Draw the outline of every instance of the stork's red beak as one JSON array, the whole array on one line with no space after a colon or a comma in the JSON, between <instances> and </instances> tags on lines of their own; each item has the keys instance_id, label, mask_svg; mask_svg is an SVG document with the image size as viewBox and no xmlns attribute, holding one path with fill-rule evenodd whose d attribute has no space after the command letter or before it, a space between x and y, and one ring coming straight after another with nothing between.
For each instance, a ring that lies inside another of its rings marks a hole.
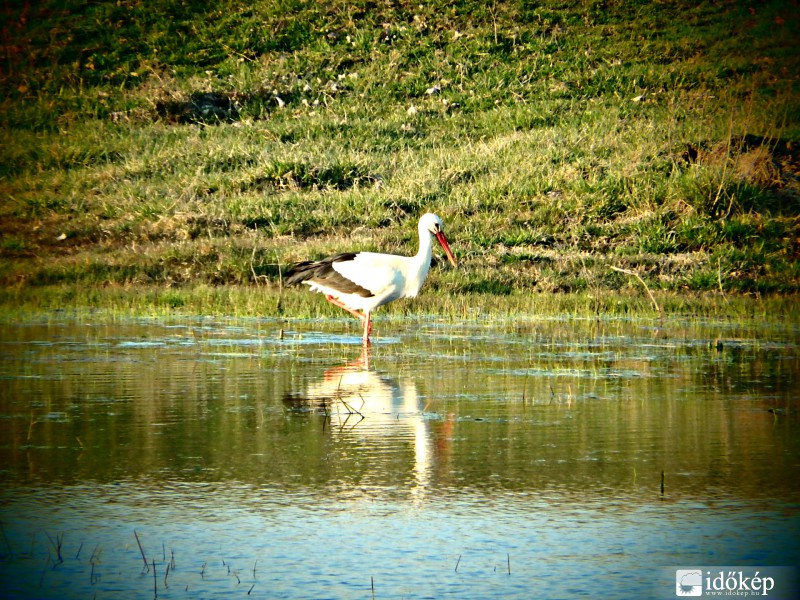
<instances>
[{"instance_id":1,"label":"stork's red beak","mask_svg":"<svg viewBox=\"0 0 800 600\"><path fill-rule=\"evenodd\" d=\"M455 269L458 266L455 258L451 250L443 232L439 231L434 235L442 247L450 262Z\"/></svg>"}]
</instances>

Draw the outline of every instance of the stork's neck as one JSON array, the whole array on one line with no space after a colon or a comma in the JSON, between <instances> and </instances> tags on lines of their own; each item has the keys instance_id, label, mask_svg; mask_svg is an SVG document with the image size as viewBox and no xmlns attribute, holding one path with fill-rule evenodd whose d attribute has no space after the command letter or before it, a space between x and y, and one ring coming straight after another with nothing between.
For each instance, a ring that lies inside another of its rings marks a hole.
<instances>
[{"instance_id":1,"label":"stork's neck","mask_svg":"<svg viewBox=\"0 0 800 600\"><path fill-rule=\"evenodd\" d=\"M419 228L419 249L415 257L415 261L425 266L425 272L430 265L432 256L433 237L431 234L426 228Z\"/></svg>"},{"instance_id":2,"label":"stork's neck","mask_svg":"<svg viewBox=\"0 0 800 600\"><path fill-rule=\"evenodd\" d=\"M413 297L417 295L427 276L430 267L432 254L432 236L426 228L419 228L419 249L416 255L410 258L409 270L406 274L403 295L405 297Z\"/></svg>"}]
</instances>

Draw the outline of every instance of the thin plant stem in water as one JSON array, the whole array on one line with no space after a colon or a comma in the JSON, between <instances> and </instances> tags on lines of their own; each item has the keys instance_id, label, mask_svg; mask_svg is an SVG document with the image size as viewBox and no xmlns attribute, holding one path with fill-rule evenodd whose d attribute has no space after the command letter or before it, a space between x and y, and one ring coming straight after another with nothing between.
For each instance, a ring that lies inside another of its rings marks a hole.
<instances>
[{"instance_id":1,"label":"thin plant stem in water","mask_svg":"<svg viewBox=\"0 0 800 600\"><path fill-rule=\"evenodd\" d=\"M528 374L526 371L525 376L523 381L522 398L522 403L524 407L526 403L526 394L527 382Z\"/></svg>"},{"instance_id":2,"label":"thin plant stem in water","mask_svg":"<svg viewBox=\"0 0 800 600\"><path fill-rule=\"evenodd\" d=\"M146 572L149 572L149 566L142 546L137 532L134 529L134 533L144 564L144 565Z\"/></svg>"},{"instance_id":3,"label":"thin plant stem in water","mask_svg":"<svg viewBox=\"0 0 800 600\"><path fill-rule=\"evenodd\" d=\"M33 431L33 427L40 422L38 418L34 418L34 414L32 410L31 414L28 431L27 437L27 441L30 441Z\"/></svg>"},{"instance_id":4,"label":"thin plant stem in water","mask_svg":"<svg viewBox=\"0 0 800 600\"><path fill-rule=\"evenodd\" d=\"M63 541L63 534L56 534L56 540L54 541L50 535L46 531L45 534L54 550L56 551L56 555L59 563L63 563L64 562L63 558L61 554L61 549Z\"/></svg>"}]
</instances>

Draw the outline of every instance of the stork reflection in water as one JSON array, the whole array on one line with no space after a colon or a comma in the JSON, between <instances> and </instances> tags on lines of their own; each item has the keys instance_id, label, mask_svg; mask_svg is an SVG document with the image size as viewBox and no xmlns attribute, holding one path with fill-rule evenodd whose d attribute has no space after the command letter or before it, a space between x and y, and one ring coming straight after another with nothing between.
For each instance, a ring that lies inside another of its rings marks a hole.
<instances>
[{"instance_id":1,"label":"stork reflection in water","mask_svg":"<svg viewBox=\"0 0 800 600\"><path fill-rule=\"evenodd\" d=\"M374 458L374 477L385 478L389 467L380 463L396 451L398 443L403 446L409 443L413 445L414 461L410 468L413 473L414 484L409 490L416 499L421 499L429 488L433 472L448 461L453 422L449 416L442 417L426 405L412 377L395 378L371 368L369 348L364 346L358 359L346 364L325 369L321 377L309 381L300 388L285 395L284 403L292 412L322 416L335 426L328 428L328 434L337 439L355 439L346 436L357 436L358 451ZM399 464L393 458L391 470ZM350 446L342 446L347 452Z\"/></svg>"}]
</instances>

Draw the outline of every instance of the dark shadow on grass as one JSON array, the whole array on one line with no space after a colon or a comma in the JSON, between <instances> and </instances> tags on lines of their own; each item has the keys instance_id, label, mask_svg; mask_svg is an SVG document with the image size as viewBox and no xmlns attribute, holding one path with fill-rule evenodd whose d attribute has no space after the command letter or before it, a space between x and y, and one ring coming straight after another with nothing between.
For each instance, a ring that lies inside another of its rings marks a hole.
<instances>
[{"instance_id":1,"label":"dark shadow on grass","mask_svg":"<svg viewBox=\"0 0 800 600\"><path fill-rule=\"evenodd\" d=\"M716 217L730 216L732 212L745 213L754 212L776 216L800 217L800 142L792 140L767 138L749 134L714 143L707 141L689 145L675 157L676 164L684 170L694 166L723 168L727 178L715 194L715 198L734 198L732 202L709 202L708 212Z\"/></svg>"}]
</instances>

